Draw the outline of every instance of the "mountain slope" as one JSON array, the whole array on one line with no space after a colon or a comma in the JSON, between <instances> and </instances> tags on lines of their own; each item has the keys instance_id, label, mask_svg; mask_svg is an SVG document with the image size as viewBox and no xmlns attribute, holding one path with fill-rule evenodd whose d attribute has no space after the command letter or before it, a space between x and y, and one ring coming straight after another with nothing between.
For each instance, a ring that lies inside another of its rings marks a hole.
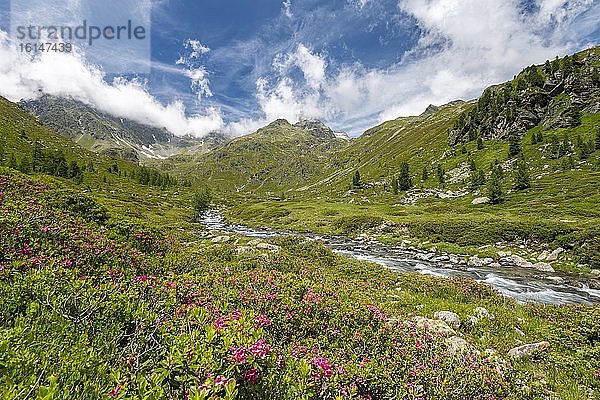
<instances>
[{"instance_id":1,"label":"mountain slope","mask_svg":"<svg viewBox=\"0 0 600 400\"><path fill-rule=\"evenodd\" d=\"M22 101L20 104L23 109L37 116L40 121L61 134L88 149L96 152L119 156L136 161L140 159L160 159L176 154L204 152L211 149L225 139L220 135L214 134L202 139L187 137L180 138L164 129L141 124L131 120L116 117L96 110L92 107L77 100L45 95L36 100Z\"/></svg>"},{"instance_id":2,"label":"mountain slope","mask_svg":"<svg viewBox=\"0 0 600 400\"><path fill-rule=\"evenodd\" d=\"M340 138L329 128L318 121L302 121L294 126L285 120L278 120L252 134L232 140L211 152L196 157L178 156L161 163L164 169L186 176L193 176L202 182L206 182L219 191L274 192L280 194L288 188L301 186L313 182L318 178L336 169L338 165L331 156L334 152L347 146L348 140Z\"/></svg>"},{"instance_id":3,"label":"mountain slope","mask_svg":"<svg viewBox=\"0 0 600 400\"><path fill-rule=\"evenodd\" d=\"M547 61L542 65L534 65L525 69L511 81L500 85L493 86L485 90L474 108L462 114L450 133L449 140L451 144L473 140L480 136L486 139L506 139L512 134L522 136L530 129L540 125L547 129L566 128L579 125L581 113L596 113L600 111L600 46L576 54L552 61Z\"/></svg>"}]
</instances>

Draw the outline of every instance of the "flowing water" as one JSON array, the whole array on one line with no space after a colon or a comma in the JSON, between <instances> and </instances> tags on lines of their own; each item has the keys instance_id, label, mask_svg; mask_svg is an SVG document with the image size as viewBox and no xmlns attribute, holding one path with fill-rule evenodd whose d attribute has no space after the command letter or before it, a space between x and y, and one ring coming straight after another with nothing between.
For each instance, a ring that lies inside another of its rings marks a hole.
<instances>
[{"instance_id":1,"label":"flowing water","mask_svg":"<svg viewBox=\"0 0 600 400\"><path fill-rule=\"evenodd\" d=\"M266 239L289 235L302 236L309 240L318 240L322 242L336 253L358 259L377 263L395 271L404 272L416 272L427 275L442 277L458 276L471 278L494 287L502 293L515 299L520 302L534 302L552 304L600 304L600 290L591 289L585 283L584 279L558 273L549 274L530 269L515 267L496 268L467 266L463 264L451 264L422 260L424 253L417 250L387 245L378 242L353 239L341 236L313 234L263 228L253 228L241 225L227 223L219 213L207 213L201 222L210 229L239 234L243 236Z\"/></svg>"}]
</instances>

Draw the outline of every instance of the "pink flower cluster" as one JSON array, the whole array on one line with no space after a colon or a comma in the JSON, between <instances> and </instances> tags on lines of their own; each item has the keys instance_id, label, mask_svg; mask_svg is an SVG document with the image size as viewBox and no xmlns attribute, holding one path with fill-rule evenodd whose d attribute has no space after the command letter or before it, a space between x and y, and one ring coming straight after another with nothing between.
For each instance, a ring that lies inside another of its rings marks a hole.
<instances>
[{"instance_id":1,"label":"pink flower cluster","mask_svg":"<svg viewBox=\"0 0 600 400\"><path fill-rule=\"evenodd\" d=\"M260 359L265 359L267 356L271 351L271 347L267 344L265 339L260 339L249 348L250 352L256 357Z\"/></svg>"},{"instance_id":2,"label":"pink flower cluster","mask_svg":"<svg viewBox=\"0 0 600 400\"><path fill-rule=\"evenodd\" d=\"M322 378L329 379L333 374L331 365L327 359L323 357L316 357L312 360L312 364L317 370L315 373L315 380L321 380Z\"/></svg>"}]
</instances>

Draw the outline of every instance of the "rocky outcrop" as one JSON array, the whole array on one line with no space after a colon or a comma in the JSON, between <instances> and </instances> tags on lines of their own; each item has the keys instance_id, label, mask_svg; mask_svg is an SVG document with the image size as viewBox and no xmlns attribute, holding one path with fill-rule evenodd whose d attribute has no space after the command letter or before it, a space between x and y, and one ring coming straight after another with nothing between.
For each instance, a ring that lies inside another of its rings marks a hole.
<instances>
[{"instance_id":1,"label":"rocky outcrop","mask_svg":"<svg viewBox=\"0 0 600 400\"><path fill-rule=\"evenodd\" d=\"M600 59L600 48L594 48L572 56L568 56L542 66L532 66L525 69L511 82L491 87L485 91L474 108L462 114L449 134L449 143L453 145L473 139L480 135L485 139L505 139L512 135L522 136L531 128L541 125L547 129L565 128L579 125L581 112L594 113L600 111L600 68L596 65Z\"/></svg>"},{"instance_id":2,"label":"rocky outcrop","mask_svg":"<svg viewBox=\"0 0 600 400\"><path fill-rule=\"evenodd\" d=\"M320 121L315 119L306 119L300 121L292 126L309 131L312 135L320 139L333 139L338 137L333 130L324 124Z\"/></svg>"}]
</instances>

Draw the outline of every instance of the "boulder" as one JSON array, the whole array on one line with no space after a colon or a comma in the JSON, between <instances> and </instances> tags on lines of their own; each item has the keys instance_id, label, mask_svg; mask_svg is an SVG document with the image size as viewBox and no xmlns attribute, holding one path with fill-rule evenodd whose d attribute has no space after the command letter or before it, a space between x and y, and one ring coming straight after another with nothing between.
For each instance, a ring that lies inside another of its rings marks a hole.
<instances>
[{"instance_id":1,"label":"boulder","mask_svg":"<svg viewBox=\"0 0 600 400\"><path fill-rule=\"evenodd\" d=\"M559 248L555 250L545 259L548 261L554 261L558 260L558 257L565 251L563 248Z\"/></svg>"},{"instance_id":2,"label":"boulder","mask_svg":"<svg viewBox=\"0 0 600 400\"><path fill-rule=\"evenodd\" d=\"M454 354L468 352L469 350L469 346L467 341L457 336L453 336L446 339L445 338L445 342L448 346L448 353L453 356Z\"/></svg>"},{"instance_id":3,"label":"boulder","mask_svg":"<svg viewBox=\"0 0 600 400\"><path fill-rule=\"evenodd\" d=\"M542 262L541 262L534 264L534 269L544 272L555 272L555 271L551 265L550 267L550 264Z\"/></svg>"},{"instance_id":4,"label":"boulder","mask_svg":"<svg viewBox=\"0 0 600 400\"><path fill-rule=\"evenodd\" d=\"M450 326L455 329L459 329L461 322L460 323L460 318L456 313L449 311L439 311L434 314L434 318L441 320L445 322Z\"/></svg>"},{"instance_id":5,"label":"boulder","mask_svg":"<svg viewBox=\"0 0 600 400\"><path fill-rule=\"evenodd\" d=\"M598 269L593 269L592 271L591 269L591 274L595 276L600 276L600 270Z\"/></svg>"},{"instance_id":6,"label":"boulder","mask_svg":"<svg viewBox=\"0 0 600 400\"><path fill-rule=\"evenodd\" d=\"M547 260L548 256L550 255L548 251L544 250L537 258L538 261L542 261Z\"/></svg>"},{"instance_id":7,"label":"boulder","mask_svg":"<svg viewBox=\"0 0 600 400\"><path fill-rule=\"evenodd\" d=\"M514 348L509 351L510 356L516 359L524 357L532 356L534 354L539 351L544 351L550 348L550 343L546 341L537 343L524 345Z\"/></svg>"},{"instance_id":8,"label":"boulder","mask_svg":"<svg viewBox=\"0 0 600 400\"><path fill-rule=\"evenodd\" d=\"M480 318L489 317L489 311L485 308L481 307L477 307L474 311L476 315L480 317Z\"/></svg>"},{"instance_id":9,"label":"boulder","mask_svg":"<svg viewBox=\"0 0 600 400\"><path fill-rule=\"evenodd\" d=\"M235 249L237 255L240 255L254 252L254 250L252 247L248 246L240 246Z\"/></svg>"},{"instance_id":10,"label":"boulder","mask_svg":"<svg viewBox=\"0 0 600 400\"><path fill-rule=\"evenodd\" d=\"M532 263L517 255L511 255L509 258L516 266L524 268L533 268L534 266Z\"/></svg>"},{"instance_id":11,"label":"boulder","mask_svg":"<svg viewBox=\"0 0 600 400\"><path fill-rule=\"evenodd\" d=\"M480 198L475 198L472 202L473 205L477 205L486 204L490 203L490 198L488 197L478 197Z\"/></svg>"},{"instance_id":12,"label":"boulder","mask_svg":"<svg viewBox=\"0 0 600 400\"><path fill-rule=\"evenodd\" d=\"M256 246L257 249L268 250L274 253L279 252L279 246L267 243L262 242L257 245Z\"/></svg>"},{"instance_id":13,"label":"boulder","mask_svg":"<svg viewBox=\"0 0 600 400\"><path fill-rule=\"evenodd\" d=\"M254 239L250 241L249 241L247 245L250 246L256 246L261 243L262 243L262 240L260 239Z\"/></svg>"},{"instance_id":14,"label":"boulder","mask_svg":"<svg viewBox=\"0 0 600 400\"><path fill-rule=\"evenodd\" d=\"M481 259L477 256L473 256L469 258L468 265L477 267L481 267L485 265L486 265L485 261Z\"/></svg>"},{"instance_id":15,"label":"boulder","mask_svg":"<svg viewBox=\"0 0 600 400\"><path fill-rule=\"evenodd\" d=\"M416 325L418 327L422 329L426 329L431 331L435 333L450 335L454 335L455 332L449 325L442 321L438 320L430 319L420 316L415 316L412 320Z\"/></svg>"},{"instance_id":16,"label":"boulder","mask_svg":"<svg viewBox=\"0 0 600 400\"><path fill-rule=\"evenodd\" d=\"M231 237L226 235L221 235L223 236L218 236L211 239L212 243L225 243L231 240Z\"/></svg>"}]
</instances>

